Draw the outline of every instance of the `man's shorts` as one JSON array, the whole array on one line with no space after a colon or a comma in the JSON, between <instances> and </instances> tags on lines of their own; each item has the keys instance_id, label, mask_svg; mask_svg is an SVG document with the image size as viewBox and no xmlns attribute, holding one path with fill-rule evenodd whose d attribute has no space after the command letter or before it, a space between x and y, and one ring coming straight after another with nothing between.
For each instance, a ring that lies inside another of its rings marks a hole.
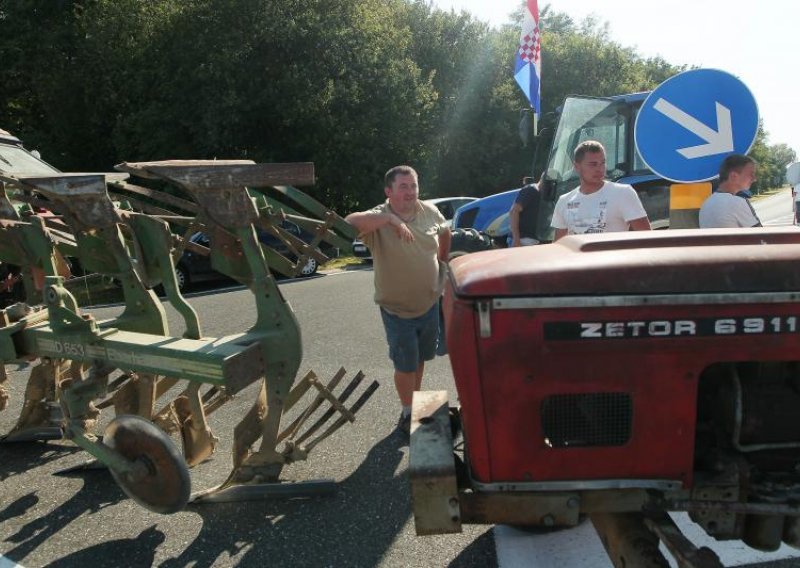
<instances>
[{"instance_id":1,"label":"man's shorts","mask_svg":"<svg viewBox=\"0 0 800 568\"><path fill-rule=\"evenodd\" d=\"M394 315L381 308L380 311L384 326L389 347L389 356L393 363L396 370L405 373L415 372L422 362L432 360L435 356L438 335L439 321L438 302L436 302L428 312L416 318L402 318Z\"/></svg>"}]
</instances>

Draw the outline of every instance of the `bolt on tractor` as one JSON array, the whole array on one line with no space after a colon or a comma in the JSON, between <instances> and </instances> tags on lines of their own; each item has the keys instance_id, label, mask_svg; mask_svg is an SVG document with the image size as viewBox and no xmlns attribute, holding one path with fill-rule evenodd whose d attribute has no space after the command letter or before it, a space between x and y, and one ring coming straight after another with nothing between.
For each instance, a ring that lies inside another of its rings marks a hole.
<instances>
[{"instance_id":1,"label":"bolt on tractor","mask_svg":"<svg viewBox=\"0 0 800 568\"><path fill-rule=\"evenodd\" d=\"M300 329L291 307L284 299L269 269L290 274L300 270L310 256L328 260L315 246L324 240L336 246L352 242L352 229L341 218L289 184L308 185L314 181L313 164L262 164L234 161L176 161L120 164L114 174L0 174L0 261L21 267L28 301L0 310L0 359L4 363L33 362L19 419L5 441L64 438L83 448L109 470L128 496L154 512L171 513L182 509L190 499L216 501L247 499L260 495L331 491L332 481L285 483L279 477L284 465L304 459L317 444L354 418L379 385L372 381L347 403L365 381L360 372L337 394L333 394L346 375L344 368L325 384L312 371L296 382L302 358ZM214 269L246 286L255 298L256 322L250 329L224 337L205 337L198 316L177 287L175 265L191 235L199 229L209 235L209 254ZM206 418L254 382L261 385L252 406L233 432L233 463L230 475L220 486L192 494L188 468L211 456L217 441ZM85 271L100 274L119 283L125 307L119 317L102 322L80 305L65 284L63 265L66 258L77 259ZM183 322L183 335L170 335L164 307L152 288L159 285ZM268 231L296 253L293 261L260 245L255 230ZM280 228L286 217L316 233L313 243L306 243ZM130 176L174 187L182 196L129 182ZM111 409L115 415L101 435L94 433L103 409ZM9 380L3 364L0 379L0 410L7 406L8 394L2 384ZM14 205L9 197L53 213L48 217ZM307 405L290 424L281 424L286 412ZM169 435L180 435L182 453ZM299 210L318 215L324 220L304 216ZM173 233L174 227L182 228L183 238Z\"/></svg>"},{"instance_id":2,"label":"bolt on tractor","mask_svg":"<svg viewBox=\"0 0 800 568\"><path fill-rule=\"evenodd\" d=\"M465 523L572 527L588 517L596 529L615 567L668 566L658 546L662 542L680 566L721 566L718 556L706 547L698 548L683 535L669 513L685 512L714 539L739 540L756 549L772 552L783 543L800 549L800 427L796 427L800 393L800 230L777 228L660 231L570 236L548 245L480 252L453 260L444 300L444 316L459 405L451 405L445 392L420 392L413 401L410 453L410 476L417 533L421 535L459 532Z\"/></svg>"}]
</instances>

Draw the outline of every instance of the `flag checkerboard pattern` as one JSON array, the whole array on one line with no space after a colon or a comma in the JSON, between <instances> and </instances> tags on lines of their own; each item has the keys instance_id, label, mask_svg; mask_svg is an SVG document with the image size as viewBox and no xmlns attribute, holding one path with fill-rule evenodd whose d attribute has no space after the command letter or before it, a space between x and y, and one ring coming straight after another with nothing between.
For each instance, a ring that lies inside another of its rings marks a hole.
<instances>
[{"instance_id":1,"label":"flag checkerboard pattern","mask_svg":"<svg viewBox=\"0 0 800 568\"><path fill-rule=\"evenodd\" d=\"M540 114L541 53L538 5L537 0L527 0L522 27L519 47L515 56L515 65L514 76L516 81L529 101L536 114Z\"/></svg>"}]
</instances>

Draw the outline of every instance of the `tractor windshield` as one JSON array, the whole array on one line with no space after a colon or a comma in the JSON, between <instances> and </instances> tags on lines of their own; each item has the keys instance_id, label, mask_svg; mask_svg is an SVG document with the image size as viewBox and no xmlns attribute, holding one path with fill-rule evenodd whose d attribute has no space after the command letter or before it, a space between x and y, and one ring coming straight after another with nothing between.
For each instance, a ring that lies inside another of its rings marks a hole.
<instances>
[{"instance_id":1,"label":"tractor windshield","mask_svg":"<svg viewBox=\"0 0 800 568\"><path fill-rule=\"evenodd\" d=\"M586 140L597 140L606 148L607 169L606 178L616 180L637 172L646 172L647 168L633 145L633 129L636 111L639 105L622 97L606 98L593 98L573 96L565 100L553 140L545 175L546 181L542 188L546 188L539 214L539 240L551 240L552 232L549 225L557 198L578 186L579 181L572 162L573 151L578 144Z\"/></svg>"},{"instance_id":2,"label":"tractor windshield","mask_svg":"<svg viewBox=\"0 0 800 568\"><path fill-rule=\"evenodd\" d=\"M640 163L628 168L628 149L631 138L628 134L632 128L631 106L622 100L575 97L570 97L565 101L551 150L547 170L548 178L555 180L560 185L571 185L570 189L577 185L578 179L572 164L572 154L577 145L586 140L596 140L604 145L607 156L607 178L612 179L618 178L632 170L646 168L636 152L634 160Z\"/></svg>"}]
</instances>

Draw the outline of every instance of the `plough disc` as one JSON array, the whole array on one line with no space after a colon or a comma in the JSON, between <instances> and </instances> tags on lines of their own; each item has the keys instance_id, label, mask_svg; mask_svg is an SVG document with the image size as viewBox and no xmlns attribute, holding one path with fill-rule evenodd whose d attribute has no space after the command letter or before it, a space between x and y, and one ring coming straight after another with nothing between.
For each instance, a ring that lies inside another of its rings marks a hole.
<instances>
[{"instance_id":1,"label":"plough disc","mask_svg":"<svg viewBox=\"0 0 800 568\"><path fill-rule=\"evenodd\" d=\"M168 514L182 510L188 502L191 492L191 485L188 467L170 438L165 433L150 422L138 416L124 415L115 418L106 428L103 443L130 462L132 471L120 471L112 466L110 470L114 478L127 495L146 508L157 513Z\"/></svg>"}]
</instances>

